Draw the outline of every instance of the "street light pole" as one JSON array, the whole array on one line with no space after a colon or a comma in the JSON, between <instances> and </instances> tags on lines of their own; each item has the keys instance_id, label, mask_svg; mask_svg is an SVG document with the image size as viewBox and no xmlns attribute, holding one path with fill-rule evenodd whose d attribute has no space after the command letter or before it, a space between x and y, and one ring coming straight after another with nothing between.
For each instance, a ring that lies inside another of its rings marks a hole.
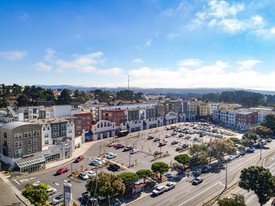
<instances>
[{"instance_id":1,"label":"street light pole","mask_svg":"<svg viewBox=\"0 0 275 206\"><path fill-rule=\"evenodd\" d=\"M262 136L261 136L260 149L260 161L262 158L262 145L263 147L262 142Z\"/></svg>"},{"instance_id":2,"label":"street light pole","mask_svg":"<svg viewBox=\"0 0 275 206\"><path fill-rule=\"evenodd\" d=\"M131 165L131 153L129 151L129 168Z\"/></svg>"},{"instance_id":3,"label":"street light pole","mask_svg":"<svg viewBox=\"0 0 275 206\"><path fill-rule=\"evenodd\" d=\"M226 164L226 168L225 175L226 173L225 180L225 189L227 189L227 179L228 173L227 175L228 171L227 162L226 162L225 166Z\"/></svg>"}]
</instances>

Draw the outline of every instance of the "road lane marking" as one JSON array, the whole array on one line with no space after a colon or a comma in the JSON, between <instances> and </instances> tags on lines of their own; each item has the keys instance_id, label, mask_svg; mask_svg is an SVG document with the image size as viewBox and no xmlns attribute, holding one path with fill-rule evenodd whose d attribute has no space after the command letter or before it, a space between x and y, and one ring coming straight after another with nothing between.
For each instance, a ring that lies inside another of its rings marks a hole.
<instances>
[{"instance_id":1,"label":"road lane marking","mask_svg":"<svg viewBox=\"0 0 275 206\"><path fill-rule=\"evenodd\" d=\"M196 195L192 197L180 204L177 206L181 206L193 199L200 195L211 188L217 185L222 185L221 182L219 182L215 184L210 187L209 187L206 189L202 191Z\"/></svg>"},{"instance_id":2,"label":"road lane marking","mask_svg":"<svg viewBox=\"0 0 275 206\"><path fill-rule=\"evenodd\" d=\"M30 180L37 178L35 177L31 177Z\"/></svg>"},{"instance_id":3,"label":"road lane marking","mask_svg":"<svg viewBox=\"0 0 275 206\"><path fill-rule=\"evenodd\" d=\"M17 180L14 180L19 186L20 184Z\"/></svg>"}]
</instances>

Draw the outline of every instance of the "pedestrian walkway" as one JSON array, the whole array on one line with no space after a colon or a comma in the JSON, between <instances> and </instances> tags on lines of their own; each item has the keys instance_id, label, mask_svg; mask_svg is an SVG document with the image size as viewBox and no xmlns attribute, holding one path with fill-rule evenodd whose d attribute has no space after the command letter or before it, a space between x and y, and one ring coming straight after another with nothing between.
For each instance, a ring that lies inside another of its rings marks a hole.
<instances>
[{"instance_id":1,"label":"pedestrian walkway","mask_svg":"<svg viewBox=\"0 0 275 206\"><path fill-rule=\"evenodd\" d=\"M81 147L80 148L76 148L72 155L72 157L59 161L51 162L46 164L46 169L49 169L57 167L61 165L63 165L73 161L79 156L85 154L87 150L89 150L91 146L98 142L99 141L90 141L92 142L83 143Z\"/></svg>"},{"instance_id":2,"label":"pedestrian walkway","mask_svg":"<svg viewBox=\"0 0 275 206\"><path fill-rule=\"evenodd\" d=\"M0 174L0 203L1 201L0 205L3 206L13 206L17 205L19 206L23 205L26 206L30 206L32 205L21 193L9 180L9 176L4 175L1 171Z\"/></svg>"}]
</instances>

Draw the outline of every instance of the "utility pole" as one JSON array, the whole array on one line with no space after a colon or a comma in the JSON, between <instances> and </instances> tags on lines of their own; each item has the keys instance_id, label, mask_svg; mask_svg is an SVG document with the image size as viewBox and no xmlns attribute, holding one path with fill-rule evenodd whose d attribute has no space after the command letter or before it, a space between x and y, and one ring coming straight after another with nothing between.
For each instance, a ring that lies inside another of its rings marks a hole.
<instances>
[{"instance_id":1,"label":"utility pole","mask_svg":"<svg viewBox=\"0 0 275 206\"><path fill-rule=\"evenodd\" d=\"M101 149L102 145L101 144L99 149L100 149L99 155L101 155Z\"/></svg>"},{"instance_id":2,"label":"utility pole","mask_svg":"<svg viewBox=\"0 0 275 206\"><path fill-rule=\"evenodd\" d=\"M131 165L131 153L129 151L129 168Z\"/></svg>"},{"instance_id":3,"label":"utility pole","mask_svg":"<svg viewBox=\"0 0 275 206\"><path fill-rule=\"evenodd\" d=\"M260 149L260 161L262 158L262 145L263 147L262 142L262 136L261 136Z\"/></svg>"}]
</instances>

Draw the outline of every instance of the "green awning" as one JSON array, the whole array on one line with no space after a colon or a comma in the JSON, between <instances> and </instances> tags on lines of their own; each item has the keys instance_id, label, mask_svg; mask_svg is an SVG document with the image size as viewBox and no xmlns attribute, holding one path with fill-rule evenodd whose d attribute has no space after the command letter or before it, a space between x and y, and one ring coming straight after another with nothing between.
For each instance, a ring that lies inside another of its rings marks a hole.
<instances>
[{"instance_id":1,"label":"green awning","mask_svg":"<svg viewBox=\"0 0 275 206\"><path fill-rule=\"evenodd\" d=\"M34 165L42 163L45 163L45 158L43 154L38 154L40 155L36 155L29 157L20 159L15 161L15 162L18 166L19 168L23 168Z\"/></svg>"}]
</instances>

